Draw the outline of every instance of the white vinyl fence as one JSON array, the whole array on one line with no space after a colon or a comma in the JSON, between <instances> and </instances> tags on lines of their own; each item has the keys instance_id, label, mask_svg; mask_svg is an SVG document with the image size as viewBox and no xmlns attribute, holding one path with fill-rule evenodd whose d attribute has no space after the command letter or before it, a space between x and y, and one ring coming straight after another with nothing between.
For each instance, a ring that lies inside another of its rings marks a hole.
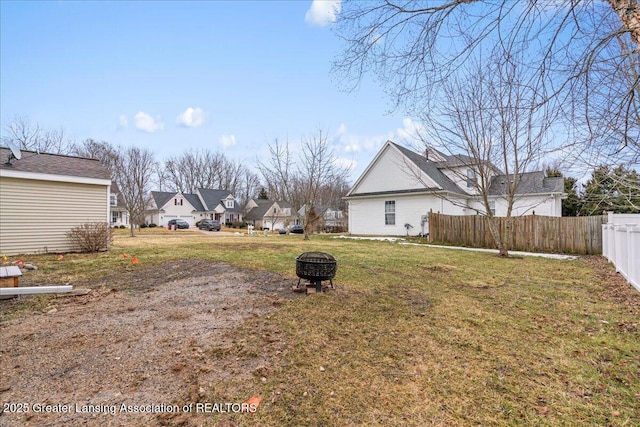
<instances>
[{"instance_id":1,"label":"white vinyl fence","mask_svg":"<svg viewBox=\"0 0 640 427\"><path fill-rule=\"evenodd\" d=\"M603 255L611 262L615 265L617 272L621 273L630 284L640 291L640 214L617 214L609 213L607 224L602 224L603 232Z\"/></svg>"}]
</instances>

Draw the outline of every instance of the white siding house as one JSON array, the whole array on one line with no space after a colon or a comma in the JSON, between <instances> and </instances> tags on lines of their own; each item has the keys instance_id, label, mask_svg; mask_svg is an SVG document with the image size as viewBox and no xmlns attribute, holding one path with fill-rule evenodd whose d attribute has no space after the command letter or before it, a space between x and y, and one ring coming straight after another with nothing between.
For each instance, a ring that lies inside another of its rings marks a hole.
<instances>
[{"instance_id":1,"label":"white siding house","mask_svg":"<svg viewBox=\"0 0 640 427\"><path fill-rule=\"evenodd\" d=\"M193 227L200 219L215 219L224 224L242 220L242 215L239 205L230 191L199 188L196 193L164 192L153 191L151 203L145 214L145 221L148 225L152 223L161 226L166 226L171 219L183 219Z\"/></svg>"},{"instance_id":2,"label":"white siding house","mask_svg":"<svg viewBox=\"0 0 640 427\"><path fill-rule=\"evenodd\" d=\"M244 216L244 220L258 229L278 230L286 228L289 225L295 223L296 217L292 215L292 207L286 202L261 199L254 199L249 201L246 207L246 212Z\"/></svg>"},{"instance_id":3,"label":"white siding house","mask_svg":"<svg viewBox=\"0 0 640 427\"><path fill-rule=\"evenodd\" d=\"M32 253L67 252L74 250L65 234L71 229L84 223L95 222L109 223L110 187L111 182L108 171L96 160L69 156L23 151L21 158L8 161L10 150L0 147L0 252L9 255Z\"/></svg>"},{"instance_id":4,"label":"white siding house","mask_svg":"<svg viewBox=\"0 0 640 427\"><path fill-rule=\"evenodd\" d=\"M477 188L474 184L477 174L470 159L463 156L448 156L431 148L424 154L418 154L388 140L347 194L349 227L349 233L363 235L416 235L428 233L427 215L429 211L451 215L474 215L485 210L479 199ZM564 196L562 178L546 178L543 172L521 173L513 215L532 214L554 216L561 216L561 201ZM504 216L506 212L506 202L502 188L504 176L492 166L489 200L497 216Z\"/></svg>"}]
</instances>

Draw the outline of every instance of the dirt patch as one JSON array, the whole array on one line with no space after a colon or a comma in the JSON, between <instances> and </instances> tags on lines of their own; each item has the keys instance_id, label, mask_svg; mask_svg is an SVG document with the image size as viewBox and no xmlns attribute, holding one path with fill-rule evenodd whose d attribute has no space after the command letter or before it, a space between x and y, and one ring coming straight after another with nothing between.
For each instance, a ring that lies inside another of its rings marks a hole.
<instances>
[{"instance_id":1,"label":"dirt patch","mask_svg":"<svg viewBox=\"0 0 640 427\"><path fill-rule=\"evenodd\" d=\"M264 357L221 357L220 349L233 348L236 338L232 332L249 318L263 319L270 310L292 298L299 297L290 290L297 281L265 272L239 269L226 264L200 260L185 260L166 263L159 266L114 274L93 284L76 284L94 289L86 296L54 298L43 310L23 312L0 324L1 347L0 352L0 412L0 424L7 426L37 425L42 426L85 425L91 426L178 425L202 425L207 416L194 410L182 412L185 405L211 401L208 393L212 384L224 378L250 376L265 363ZM0 302L0 307L5 313L18 308L21 298ZM276 335L270 338L272 346L285 346Z\"/></svg>"},{"instance_id":2,"label":"dirt patch","mask_svg":"<svg viewBox=\"0 0 640 427\"><path fill-rule=\"evenodd\" d=\"M590 256L584 257L593 269L598 279L601 283L606 284L599 293L599 297L605 300L609 300L629 307L636 307L640 306L640 299L637 298L637 290L627 283L623 276L615 271L615 267L602 256Z\"/></svg>"}]
</instances>

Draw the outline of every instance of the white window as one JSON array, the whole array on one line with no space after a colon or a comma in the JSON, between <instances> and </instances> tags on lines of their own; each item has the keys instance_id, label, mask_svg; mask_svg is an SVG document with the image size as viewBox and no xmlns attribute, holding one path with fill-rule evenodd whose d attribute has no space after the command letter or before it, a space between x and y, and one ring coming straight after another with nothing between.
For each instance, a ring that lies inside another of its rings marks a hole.
<instances>
[{"instance_id":1,"label":"white window","mask_svg":"<svg viewBox=\"0 0 640 427\"><path fill-rule=\"evenodd\" d=\"M495 216L495 201L490 201L488 202L490 211L492 216Z\"/></svg>"},{"instance_id":2,"label":"white window","mask_svg":"<svg viewBox=\"0 0 640 427\"><path fill-rule=\"evenodd\" d=\"M467 178L466 182L468 188L474 187L477 183L477 179L475 171L471 168L468 168L466 172Z\"/></svg>"},{"instance_id":3,"label":"white window","mask_svg":"<svg viewBox=\"0 0 640 427\"><path fill-rule=\"evenodd\" d=\"M112 211L111 214L111 222L114 223L118 222L119 216L119 212Z\"/></svg>"},{"instance_id":4,"label":"white window","mask_svg":"<svg viewBox=\"0 0 640 427\"><path fill-rule=\"evenodd\" d=\"M117 195L112 193L110 195L110 205L113 206L117 206Z\"/></svg>"},{"instance_id":5,"label":"white window","mask_svg":"<svg viewBox=\"0 0 640 427\"><path fill-rule=\"evenodd\" d=\"M232 200L226 200L225 206L227 207L225 208L229 208L232 209L234 206L234 201Z\"/></svg>"},{"instance_id":6,"label":"white window","mask_svg":"<svg viewBox=\"0 0 640 427\"><path fill-rule=\"evenodd\" d=\"M385 225L395 225L395 201L385 201Z\"/></svg>"}]
</instances>

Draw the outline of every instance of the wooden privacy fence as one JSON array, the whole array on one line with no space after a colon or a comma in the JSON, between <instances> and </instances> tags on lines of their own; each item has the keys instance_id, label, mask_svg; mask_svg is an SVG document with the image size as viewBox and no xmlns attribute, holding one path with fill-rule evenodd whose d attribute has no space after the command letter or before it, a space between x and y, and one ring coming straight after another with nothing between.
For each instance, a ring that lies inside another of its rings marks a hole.
<instances>
[{"instance_id":1,"label":"wooden privacy fence","mask_svg":"<svg viewBox=\"0 0 640 427\"><path fill-rule=\"evenodd\" d=\"M602 254L602 224L607 222L607 216L575 217L552 217L533 215L510 218L512 230L508 244L508 250L539 252L582 254ZM467 216L454 216L435 213L429 213L429 240L434 243L441 243L462 246L488 248L496 248L495 240L491 234L487 217L479 215ZM497 224L498 229L502 232L508 223L505 217L494 218Z\"/></svg>"}]
</instances>

